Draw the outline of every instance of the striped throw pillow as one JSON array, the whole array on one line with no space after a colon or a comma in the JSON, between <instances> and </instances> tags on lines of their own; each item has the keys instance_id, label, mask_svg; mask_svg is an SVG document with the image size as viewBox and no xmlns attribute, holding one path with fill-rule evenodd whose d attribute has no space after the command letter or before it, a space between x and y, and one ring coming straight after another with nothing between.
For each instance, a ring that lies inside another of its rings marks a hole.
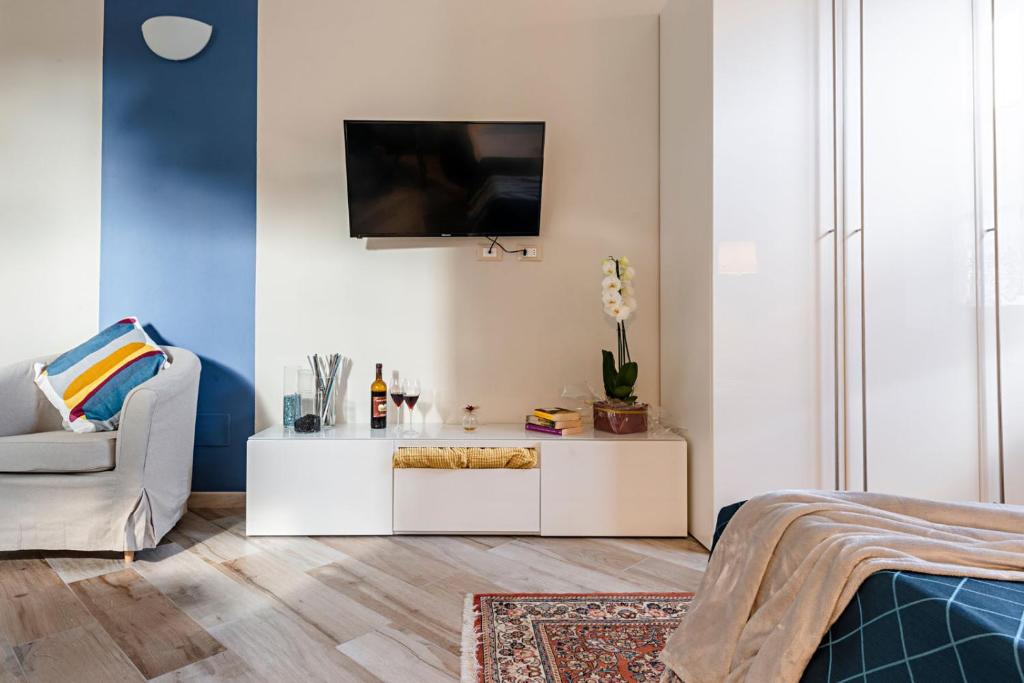
<instances>
[{"instance_id":1,"label":"striped throw pillow","mask_svg":"<svg viewBox=\"0 0 1024 683\"><path fill-rule=\"evenodd\" d=\"M135 387L156 375L168 361L165 352L150 339L135 317L121 319L92 338L60 356L48 364L37 363L35 367L35 382L64 418L65 427L78 433L113 430L117 428L123 403L128 393Z\"/></svg>"}]
</instances>

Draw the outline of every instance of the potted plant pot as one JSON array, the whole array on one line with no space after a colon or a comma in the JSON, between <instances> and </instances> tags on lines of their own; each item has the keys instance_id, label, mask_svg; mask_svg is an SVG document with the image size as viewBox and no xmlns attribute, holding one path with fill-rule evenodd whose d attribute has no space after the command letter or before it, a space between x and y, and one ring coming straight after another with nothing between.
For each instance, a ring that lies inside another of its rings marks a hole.
<instances>
[{"instance_id":1,"label":"potted plant pot","mask_svg":"<svg viewBox=\"0 0 1024 683\"><path fill-rule=\"evenodd\" d=\"M601 401L593 403L594 426L595 430L619 434L627 434L644 432L648 431L648 422L649 406L645 403L629 404L606 401Z\"/></svg>"}]
</instances>

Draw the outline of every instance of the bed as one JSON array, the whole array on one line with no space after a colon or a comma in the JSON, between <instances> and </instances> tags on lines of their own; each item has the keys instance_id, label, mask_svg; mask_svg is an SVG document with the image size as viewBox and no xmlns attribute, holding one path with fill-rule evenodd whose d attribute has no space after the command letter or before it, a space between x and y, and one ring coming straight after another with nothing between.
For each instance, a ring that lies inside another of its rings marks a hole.
<instances>
[{"instance_id":1,"label":"bed","mask_svg":"<svg viewBox=\"0 0 1024 683\"><path fill-rule=\"evenodd\" d=\"M859 588L851 601L824 637L801 678L807 683L855 681L916 682L966 681L970 683L1024 681L1024 584L1016 582L940 576L909 572L884 570L871 575ZM728 523L743 504L738 502L719 511L712 549L712 553Z\"/></svg>"}]
</instances>

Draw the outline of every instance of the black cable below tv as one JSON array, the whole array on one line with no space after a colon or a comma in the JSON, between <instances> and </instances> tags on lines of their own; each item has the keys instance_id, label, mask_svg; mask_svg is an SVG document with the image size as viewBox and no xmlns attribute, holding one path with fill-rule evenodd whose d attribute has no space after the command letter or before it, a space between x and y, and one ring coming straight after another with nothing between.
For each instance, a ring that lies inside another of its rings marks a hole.
<instances>
[{"instance_id":1,"label":"black cable below tv","mask_svg":"<svg viewBox=\"0 0 1024 683\"><path fill-rule=\"evenodd\" d=\"M344 130L350 233L351 237L539 236L540 225L545 122L344 121Z\"/></svg>"}]
</instances>

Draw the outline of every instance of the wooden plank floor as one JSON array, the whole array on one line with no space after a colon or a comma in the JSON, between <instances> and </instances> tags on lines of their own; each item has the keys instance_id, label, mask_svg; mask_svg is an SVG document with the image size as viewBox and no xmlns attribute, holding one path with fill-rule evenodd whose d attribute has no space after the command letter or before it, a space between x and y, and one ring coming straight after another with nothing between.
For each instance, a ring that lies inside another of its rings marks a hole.
<instances>
[{"instance_id":1,"label":"wooden plank floor","mask_svg":"<svg viewBox=\"0 0 1024 683\"><path fill-rule=\"evenodd\" d=\"M692 540L424 536L247 538L242 510L191 510L158 548L137 553L135 564L126 569L117 555L48 552L0 553L0 683L26 682L191 681L458 681L463 598L469 592L696 591L708 553Z\"/></svg>"}]
</instances>

